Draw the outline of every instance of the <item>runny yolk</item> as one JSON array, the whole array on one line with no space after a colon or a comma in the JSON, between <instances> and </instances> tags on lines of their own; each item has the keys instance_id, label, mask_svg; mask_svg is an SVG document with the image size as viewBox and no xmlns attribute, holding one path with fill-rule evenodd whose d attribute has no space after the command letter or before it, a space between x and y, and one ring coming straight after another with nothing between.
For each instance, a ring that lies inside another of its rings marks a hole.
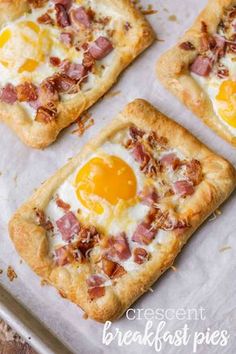
<instances>
[{"instance_id":1,"label":"runny yolk","mask_svg":"<svg viewBox=\"0 0 236 354\"><path fill-rule=\"evenodd\" d=\"M218 94L216 98L221 104L218 110L219 113L222 118L226 123L235 128L236 128L236 81L229 80L225 80L221 85Z\"/></svg>"},{"instance_id":2,"label":"runny yolk","mask_svg":"<svg viewBox=\"0 0 236 354\"><path fill-rule=\"evenodd\" d=\"M39 65L38 61L29 58L29 59L26 60L23 65L19 68L18 72L21 73L23 73L25 71L29 72L33 72L37 67Z\"/></svg>"},{"instance_id":3,"label":"runny yolk","mask_svg":"<svg viewBox=\"0 0 236 354\"><path fill-rule=\"evenodd\" d=\"M0 35L0 48L1 48L10 40L11 36L11 31L8 29L4 30Z\"/></svg>"},{"instance_id":4,"label":"runny yolk","mask_svg":"<svg viewBox=\"0 0 236 354\"><path fill-rule=\"evenodd\" d=\"M78 173L75 181L77 197L84 207L97 213L97 214L101 214L105 211L99 198L94 200L94 197L99 197L106 200L109 204L115 205L120 201L118 200L128 201L136 197L137 183L135 175L131 167L123 160L115 156L108 156L106 157L96 157L87 162Z\"/></svg>"},{"instance_id":5,"label":"runny yolk","mask_svg":"<svg viewBox=\"0 0 236 354\"><path fill-rule=\"evenodd\" d=\"M26 21L21 23L26 26L32 30L36 33L39 33L40 32L40 28L35 22L31 21Z\"/></svg>"}]
</instances>

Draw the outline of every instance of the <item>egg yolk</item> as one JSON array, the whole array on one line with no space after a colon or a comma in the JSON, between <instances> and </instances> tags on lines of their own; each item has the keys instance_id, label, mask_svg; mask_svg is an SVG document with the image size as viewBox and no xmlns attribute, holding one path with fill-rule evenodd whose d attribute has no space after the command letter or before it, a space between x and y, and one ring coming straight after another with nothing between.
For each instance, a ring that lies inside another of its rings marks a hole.
<instances>
[{"instance_id":1,"label":"egg yolk","mask_svg":"<svg viewBox=\"0 0 236 354\"><path fill-rule=\"evenodd\" d=\"M4 30L0 35L0 48L4 48L2 47L10 40L11 36L11 31L8 29Z\"/></svg>"},{"instance_id":2,"label":"egg yolk","mask_svg":"<svg viewBox=\"0 0 236 354\"><path fill-rule=\"evenodd\" d=\"M227 122L232 127L236 128L236 81L229 80L225 80L221 85L218 94L216 98L221 104L218 110L219 113L223 120Z\"/></svg>"},{"instance_id":3,"label":"egg yolk","mask_svg":"<svg viewBox=\"0 0 236 354\"><path fill-rule=\"evenodd\" d=\"M115 156L109 156L105 157L96 157L87 162L78 173L75 180L76 194L78 199L84 207L101 215L104 211L102 203L99 199L100 198L104 199L112 205L116 205L121 200L128 201L136 196L137 184L135 175L131 167L123 160ZM99 198L93 198L98 196Z\"/></svg>"}]
</instances>

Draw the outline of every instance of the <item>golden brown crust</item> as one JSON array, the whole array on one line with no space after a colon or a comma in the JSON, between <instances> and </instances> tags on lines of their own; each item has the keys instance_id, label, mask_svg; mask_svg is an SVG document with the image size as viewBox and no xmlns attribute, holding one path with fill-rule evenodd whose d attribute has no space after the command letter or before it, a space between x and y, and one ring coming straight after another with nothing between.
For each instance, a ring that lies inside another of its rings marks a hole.
<instances>
[{"instance_id":1,"label":"golden brown crust","mask_svg":"<svg viewBox=\"0 0 236 354\"><path fill-rule=\"evenodd\" d=\"M136 100L127 106L117 119L92 142L85 147L80 154L75 157L40 187L27 203L22 206L11 219L9 226L10 235L18 252L37 274L43 277L58 289L64 296L82 307L89 317L102 322L120 317L131 304L146 291L173 262L183 246L191 235L199 226L229 195L236 186L236 174L234 169L228 162L211 151L182 127L159 112L144 100ZM82 263L80 272L72 266L68 267L57 267L48 256L48 244L45 231L35 224L35 217L34 208L45 209L53 195L61 184L73 173L85 156L96 149L116 133L133 124L146 131L155 131L160 136L168 137L170 146L177 148L188 158L195 158L201 162L204 177L193 196L188 198L184 203L179 206L178 212L187 216L192 227L182 230L169 231L169 242L157 246L150 260L141 266L137 272L130 272L118 279L115 285L106 287L105 296L89 303L85 279L89 274L89 265Z\"/></svg>"},{"instance_id":2,"label":"golden brown crust","mask_svg":"<svg viewBox=\"0 0 236 354\"><path fill-rule=\"evenodd\" d=\"M97 0L96 3L100 3L104 6L111 8L130 23L131 27L125 34L118 25L113 38L117 54L110 68L107 72L94 88L84 93L81 91L72 98L66 102L60 102L58 110L58 115L55 121L47 124L33 121L23 109L17 104L10 106L4 103L0 103L0 119L10 126L25 144L35 148L43 148L55 141L60 131L72 123L87 109L106 93L116 81L121 72L143 51L152 43L155 37L154 33L151 27L140 12L131 4L129 0L104 0L106 1ZM8 20L13 20L24 13L28 7L28 1L8 0L4 0L0 2L0 23L4 24Z\"/></svg>"},{"instance_id":3,"label":"golden brown crust","mask_svg":"<svg viewBox=\"0 0 236 354\"><path fill-rule=\"evenodd\" d=\"M229 129L222 123L214 112L213 106L208 96L199 85L192 77L189 73L189 66L194 60L198 52L200 46L201 28L202 21L204 21L207 25L209 33L215 34L217 30L217 27L222 17L224 9L236 4L236 0L209 0L209 1L206 7L200 14L193 25L184 35L176 45L161 56L157 63L157 67L156 68L158 77L166 87L186 105L190 109L218 134L233 145L236 146L236 137L232 135ZM196 49L187 51L179 47L179 43L190 41Z\"/></svg>"}]
</instances>

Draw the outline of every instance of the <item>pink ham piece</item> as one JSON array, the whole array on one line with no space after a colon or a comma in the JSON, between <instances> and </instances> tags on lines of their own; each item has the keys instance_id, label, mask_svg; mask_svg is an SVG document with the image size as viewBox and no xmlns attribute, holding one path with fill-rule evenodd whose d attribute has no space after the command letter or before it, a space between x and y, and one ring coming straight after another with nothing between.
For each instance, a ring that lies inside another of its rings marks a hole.
<instances>
[{"instance_id":1,"label":"pink ham piece","mask_svg":"<svg viewBox=\"0 0 236 354\"><path fill-rule=\"evenodd\" d=\"M84 78L85 78L87 74L87 70L86 69L82 64L70 63L70 64L66 70L65 73L67 75L72 79L77 80L75 81L79 81Z\"/></svg>"},{"instance_id":2,"label":"pink ham piece","mask_svg":"<svg viewBox=\"0 0 236 354\"><path fill-rule=\"evenodd\" d=\"M140 166L145 166L149 161L150 160L150 156L148 154L144 149L143 145L139 142L137 142L134 147L132 154L136 162L137 162L142 165Z\"/></svg>"},{"instance_id":3,"label":"pink ham piece","mask_svg":"<svg viewBox=\"0 0 236 354\"><path fill-rule=\"evenodd\" d=\"M158 199L158 194L154 186L147 186L139 195L140 199L141 197L141 202L146 205L148 206L152 206L153 204L157 203Z\"/></svg>"},{"instance_id":4,"label":"pink ham piece","mask_svg":"<svg viewBox=\"0 0 236 354\"><path fill-rule=\"evenodd\" d=\"M56 14L57 23L59 27L66 27L70 25L70 22L68 14L65 7L62 5L57 3L55 6Z\"/></svg>"},{"instance_id":5,"label":"pink ham piece","mask_svg":"<svg viewBox=\"0 0 236 354\"><path fill-rule=\"evenodd\" d=\"M100 60L107 56L113 49L112 43L111 42L108 38L101 36L100 37L96 39L94 43L92 43L89 49L89 52L95 60Z\"/></svg>"},{"instance_id":6,"label":"pink ham piece","mask_svg":"<svg viewBox=\"0 0 236 354\"><path fill-rule=\"evenodd\" d=\"M146 245L150 244L156 235L157 231L157 229L152 226L152 223L146 222L145 221L140 224L137 227L132 237L132 241L136 242L140 244L144 244Z\"/></svg>"},{"instance_id":7,"label":"pink ham piece","mask_svg":"<svg viewBox=\"0 0 236 354\"><path fill-rule=\"evenodd\" d=\"M122 260L126 260L131 257L131 253L128 242L126 236L127 235L123 232L114 237L111 237L109 241L110 247L105 253L105 257L110 260L117 262Z\"/></svg>"},{"instance_id":8,"label":"pink ham piece","mask_svg":"<svg viewBox=\"0 0 236 354\"><path fill-rule=\"evenodd\" d=\"M207 77L210 73L212 69L212 63L210 59L210 58L200 55L199 55L191 65L190 67L190 71L200 76Z\"/></svg>"},{"instance_id":9,"label":"pink ham piece","mask_svg":"<svg viewBox=\"0 0 236 354\"><path fill-rule=\"evenodd\" d=\"M2 89L0 93L0 101L1 101L8 104L12 105L13 104L17 101L17 94L16 89L12 84L8 84L3 88Z\"/></svg>"},{"instance_id":10,"label":"pink ham piece","mask_svg":"<svg viewBox=\"0 0 236 354\"><path fill-rule=\"evenodd\" d=\"M55 250L56 262L58 266L63 266L69 263L70 261L71 256L73 257L68 246L64 246Z\"/></svg>"},{"instance_id":11,"label":"pink ham piece","mask_svg":"<svg viewBox=\"0 0 236 354\"><path fill-rule=\"evenodd\" d=\"M80 8L76 9L72 9L70 12L70 19L72 24L76 27L81 25L85 27L86 28L90 28L91 26L91 21L92 23L91 16L86 11L84 7L82 5Z\"/></svg>"},{"instance_id":12,"label":"pink ham piece","mask_svg":"<svg viewBox=\"0 0 236 354\"><path fill-rule=\"evenodd\" d=\"M73 212L69 212L66 214L58 220L57 219L56 224L62 236L62 239L65 241L69 241L71 240L73 236L78 235L79 232L81 227L80 228L80 224Z\"/></svg>"},{"instance_id":13,"label":"pink ham piece","mask_svg":"<svg viewBox=\"0 0 236 354\"><path fill-rule=\"evenodd\" d=\"M71 33L66 32L62 32L60 35L60 39L62 43L69 47L72 45L73 41L73 37Z\"/></svg>"},{"instance_id":14,"label":"pink ham piece","mask_svg":"<svg viewBox=\"0 0 236 354\"><path fill-rule=\"evenodd\" d=\"M180 162L180 161L176 154L174 153L170 153L163 156L160 161L162 167L169 167L173 169L171 170L174 170L179 166Z\"/></svg>"},{"instance_id":15,"label":"pink ham piece","mask_svg":"<svg viewBox=\"0 0 236 354\"><path fill-rule=\"evenodd\" d=\"M134 251L134 262L138 264L142 264L146 262L148 260L149 254L145 249L141 248L135 248Z\"/></svg>"},{"instance_id":16,"label":"pink ham piece","mask_svg":"<svg viewBox=\"0 0 236 354\"><path fill-rule=\"evenodd\" d=\"M173 186L175 194L179 195L181 197L189 196L193 194L194 193L194 189L193 185L189 181L183 180L181 181L179 181L175 182Z\"/></svg>"}]
</instances>

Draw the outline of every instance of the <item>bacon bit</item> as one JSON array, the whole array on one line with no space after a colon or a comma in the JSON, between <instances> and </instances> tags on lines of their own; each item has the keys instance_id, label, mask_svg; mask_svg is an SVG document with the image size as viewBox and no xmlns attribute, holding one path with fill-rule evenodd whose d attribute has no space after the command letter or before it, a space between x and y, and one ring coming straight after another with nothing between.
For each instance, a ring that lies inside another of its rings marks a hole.
<instances>
[{"instance_id":1,"label":"bacon bit","mask_svg":"<svg viewBox=\"0 0 236 354\"><path fill-rule=\"evenodd\" d=\"M104 296L105 294L105 287L93 287L95 288L88 289L88 294L91 301L95 300Z\"/></svg>"},{"instance_id":2,"label":"bacon bit","mask_svg":"<svg viewBox=\"0 0 236 354\"><path fill-rule=\"evenodd\" d=\"M218 77L222 79L223 79L229 76L229 69L227 67L220 63L218 67L217 74Z\"/></svg>"},{"instance_id":3,"label":"bacon bit","mask_svg":"<svg viewBox=\"0 0 236 354\"><path fill-rule=\"evenodd\" d=\"M24 82L26 83L20 84L16 86L17 98L19 102L25 102L36 101L38 98L38 94L37 87L33 84L28 82Z\"/></svg>"},{"instance_id":4,"label":"bacon bit","mask_svg":"<svg viewBox=\"0 0 236 354\"><path fill-rule=\"evenodd\" d=\"M51 106L52 108L52 110L56 108L53 103L57 103L59 99L59 96L57 90L56 85L53 79L54 78L49 77L41 83L39 91L39 101L40 105L50 109Z\"/></svg>"},{"instance_id":5,"label":"bacon bit","mask_svg":"<svg viewBox=\"0 0 236 354\"><path fill-rule=\"evenodd\" d=\"M46 107L39 107L37 110L37 111L35 119L37 122L44 123L48 124L54 121L56 117L57 111L56 107L52 105L51 106L50 108Z\"/></svg>"},{"instance_id":6,"label":"bacon bit","mask_svg":"<svg viewBox=\"0 0 236 354\"><path fill-rule=\"evenodd\" d=\"M46 231L53 231L54 229L52 222L48 219L50 218L46 218L46 216L43 210L36 208L34 208L34 211L36 216L36 220L39 226L43 227Z\"/></svg>"},{"instance_id":7,"label":"bacon bit","mask_svg":"<svg viewBox=\"0 0 236 354\"><path fill-rule=\"evenodd\" d=\"M83 66L89 70L91 70L96 61L95 60L89 52L85 52L83 58L83 63L82 61Z\"/></svg>"},{"instance_id":8,"label":"bacon bit","mask_svg":"<svg viewBox=\"0 0 236 354\"><path fill-rule=\"evenodd\" d=\"M70 16L71 22L76 28L80 28L81 25L85 28L89 29L91 26L93 12L90 12L86 11L84 7L82 5L80 8L74 9L70 11ZM91 15L92 13L92 17Z\"/></svg>"},{"instance_id":9,"label":"bacon bit","mask_svg":"<svg viewBox=\"0 0 236 354\"><path fill-rule=\"evenodd\" d=\"M205 56L199 55L190 66L190 71L200 76L207 77L210 73L212 69L212 62L209 58Z\"/></svg>"},{"instance_id":10,"label":"bacon bit","mask_svg":"<svg viewBox=\"0 0 236 354\"><path fill-rule=\"evenodd\" d=\"M133 126L129 128L129 133L133 141L136 141L144 136L145 132L144 134L144 131L141 130L134 126Z\"/></svg>"},{"instance_id":11,"label":"bacon bit","mask_svg":"<svg viewBox=\"0 0 236 354\"><path fill-rule=\"evenodd\" d=\"M57 196L56 199L56 205L60 208L61 208L65 211L69 211L71 207L70 204L66 203L61 199Z\"/></svg>"},{"instance_id":12,"label":"bacon bit","mask_svg":"<svg viewBox=\"0 0 236 354\"><path fill-rule=\"evenodd\" d=\"M47 24L54 25L54 21L48 13L46 13L42 15L38 18L37 17L37 22L41 24Z\"/></svg>"},{"instance_id":13,"label":"bacon bit","mask_svg":"<svg viewBox=\"0 0 236 354\"><path fill-rule=\"evenodd\" d=\"M141 248L135 248L133 252L134 252L134 262L138 264L142 264L146 262L148 260L149 256L149 254L145 249Z\"/></svg>"},{"instance_id":14,"label":"bacon bit","mask_svg":"<svg viewBox=\"0 0 236 354\"><path fill-rule=\"evenodd\" d=\"M12 266L8 266L7 271L7 276L8 278L11 282L15 280L14 279L18 278L17 277L17 275L15 271Z\"/></svg>"},{"instance_id":15,"label":"bacon bit","mask_svg":"<svg viewBox=\"0 0 236 354\"><path fill-rule=\"evenodd\" d=\"M193 159L193 160L187 163L186 166L186 177L187 177L189 181L191 181L194 186L198 185L202 180L203 176L202 175L202 169L201 165L199 161L195 159Z\"/></svg>"},{"instance_id":16,"label":"bacon bit","mask_svg":"<svg viewBox=\"0 0 236 354\"><path fill-rule=\"evenodd\" d=\"M180 48L184 50L191 51L196 49L195 47L191 42L187 41L182 43L179 45Z\"/></svg>"},{"instance_id":17,"label":"bacon bit","mask_svg":"<svg viewBox=\"0 0 236 354\"><path fill-rule=\"evenodd\" d=\"M106 258L103 258L102 261L102 268L105 274L109 276L109 278L114 279L116 279L122 276L127 273L126 272L125 269L121 265Z\"/></svg>"},{"instance_id":18,"label":"bacon bit","mask_svg":"<svg viewBox=\"0 0 236 354\"><path fill-rule=\"evenodd\" d=\"M77 93L79 88L76 84L76 80L73 79L68 76L69 75L61 74L58 73L54 75L53 79L56 86L57 91L59 92L71 94L73 93Z\"/></svg>"},{"instance_id":19,"label":"bacon bit","mask_svg":"<svg viewBox=\"0 0 236 354\"><path fill-rule=\"evenodd\" d=\"M91 115L88 111L86 111L77 119L75 123L77 124L77 128L71 132L73 133L71 134L75 134L79 136L80 137L84 134L86 130L90 128L90 127L94 125L94 120Z\"/></svg>"},{"instance_id":20,"label":"bacon bit","mask_svg":"<svg viewBox=\"0 0 236 354\"><path fill-rule=\"evenodd\" d=\"M166 149L166 145L168 144L168 139L165 137L161 137L157 136L157 134L153 131L150 133L149 134L147 138L147 141L149 145L152 149L157 148L157 147L162 149Z\"/></svg>"},{"instance_id":21,"label":"bacon bit","mask_svg":"<svg viewBox=\"0 0 236 354\"><path fill-rule=\"evenodd\" d=\"M56 57L50 57L49 62L50 60L50 64L57 67L60 66L61 62L60 58Z\"/></svg>"},{"instance_id":22,"label":"bacon bit","mask_svg":"<svg viewBox=\"0 0 236 354\"><path fill-rule=\"evenodd\" d=\"M67 12L64 6L60 4L57 3L55 6L56 14L57 23L59 27L66 27L70 25L70 20Z\"/></svg>"},{"instance_id":23,"label":"bacon bit","mask_svg":"<svg viewBox=\"0 0 236 354\"><path fill-rule=\"evenodd\" d=\"M121 277L127 273L123 266L121 266L121 265L117 263L116 266L116 267L112 275L112 279L116 279Z\"/></svg>"}]
</instances>

